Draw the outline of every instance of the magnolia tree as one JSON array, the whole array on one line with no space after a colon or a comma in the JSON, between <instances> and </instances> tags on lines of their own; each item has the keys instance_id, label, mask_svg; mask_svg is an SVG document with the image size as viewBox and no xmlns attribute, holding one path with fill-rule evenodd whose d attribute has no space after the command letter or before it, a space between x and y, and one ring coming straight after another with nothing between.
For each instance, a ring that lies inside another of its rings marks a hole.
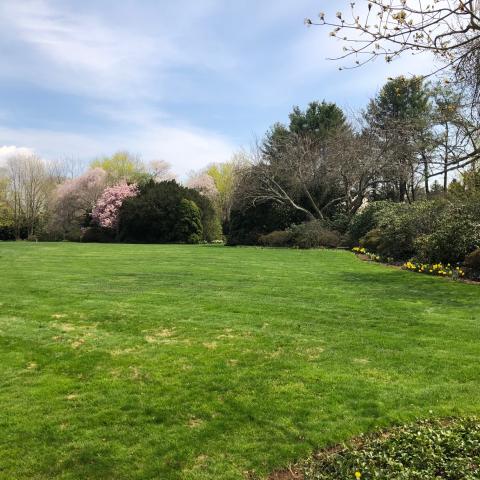
<instances>
[{"instance_id":1,"label":"magnolia tree","mask_svg":"<svg viewBox=\"0 0 480 480\"><path fill-rule=\"evenodd\" d=\"M85 217L92 209L105 188L107 176L106 172L100 168L93 168L76 178L64 182L57 187L53 193L52 206L52 230L61 231L64 235L69 232L78 230L84 221Z\"/></svg>"},{"instance_id":2,"label":"magnolia tree","mask_svg":"<svg viewBox=\"0 0 480 480\"><path fill-rule=\"evenodd\" d=\"M125 199L137 196L139 192L138 186L134 184L121 183L121 184L106 188L96 203L95 207L92 212L92 221L103 228L115 229L118 224L118 218L119 210Z\"/></svg>"}]
</instances>

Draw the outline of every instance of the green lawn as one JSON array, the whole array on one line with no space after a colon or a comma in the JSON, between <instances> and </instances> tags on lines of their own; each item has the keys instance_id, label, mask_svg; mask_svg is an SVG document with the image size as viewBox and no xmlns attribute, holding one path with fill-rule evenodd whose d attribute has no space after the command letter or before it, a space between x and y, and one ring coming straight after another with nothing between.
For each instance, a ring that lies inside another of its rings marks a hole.
<instances>
[{"instance_id":1,"label":"green lawn","mask_svg":"<svg viewBox=\"0 0 480 480\"><path fill-rule=\"evenodd\" d=\"M350 252L317 250L309 251L209 246L0 243L0 479L236 479L260 477L319 448L375 428L423 416L478 413L480 405L480 287L358 261Z\"/></svg>"}]
</instances>

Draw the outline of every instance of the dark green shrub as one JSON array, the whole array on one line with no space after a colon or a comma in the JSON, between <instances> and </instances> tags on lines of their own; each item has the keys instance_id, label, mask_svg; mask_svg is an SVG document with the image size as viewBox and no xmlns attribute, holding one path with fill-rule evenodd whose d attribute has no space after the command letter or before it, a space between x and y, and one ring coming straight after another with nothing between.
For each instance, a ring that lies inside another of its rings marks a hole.
<instances>
[{"instance_id":1,"label":"dark green shrub","mask_svg":"<svg viewBox=\"0 0 480 480\"><path fill-rule=\"evenodd\" d=\"M284 230L286 231L275 231L265 235L261 235L258 240L258 243L261 245L271 247L288 247L292 245L292 232Z\"/></svg>"},{"instance_id":2,"label":"dark green shrub","mask_svg":"<svg viewBox=\"0 0 480 480\"><path fill-rule=\"evenodd\" d=\"M369 231L365 236L361 238L359 242L360 246L371 252L377 252L381 243L382 239L382 231L377 228Z\"/></svg>"},{"instance_id":3,"label":"dark green shrub","mask_svg":"<svg viewBox=\"0 0 480 480\"><path fill-rule=\"evenodd\" d=\"M444 420L425 420L379 433L375 435L361 436L351 443L318 454L304 465L304 480L324 480L355 479L355 472L361 473L361 479L430 480L436 479L455 480L474 480L480 478L480 421L475 418L459 418Z\"/></svg>"},{"instance_id":4,"label":"dark green shrub","mask_svg":"<svg viewBox=\"0 0 480 480\"><path fill-rule=\"evenodd\" d=\"M199 208L192 200L182 199L178 207L178 213L177 211L178 218L176 224L176 236L178 241L192 244L199 243L202 238L203 228L201 221L201 213Z\"/></svg>"},{"instance_id":5,"label":"dark green shrub","mask_svg":"<svg viewBox=\"0 0 480 480\"><path fill-rule=\"evenodd\" d=\"M230 221L225 227L227 239L227 244L231 246L238 245L254 245L258 244L259 237L274 231L284 230L294 223L301 222L305 219L302 213L283 205L279 205L275 203L266 202L257 205L233 209L231 213Z\"/></svg>"},{"instance_id":6,"label":"dark green shrub","mask_svg":"<svg viewBox=\"0 0 480 480\"><path fill-rule=\"evenodd\" d=\"M293 245L304 249L321 247L334 248L338 247L341 242L342 238L338 232L329 230L325 227L323 223L317 220L295 225L291 228L292 240Z\"/></svg>"},{"instance_id":7,"label":"dark green shrub","mask_svg":"<svg viewBox=\"0 0 480 480\"><path fill-rule=\"evenodd\" d=\"M343 213L336 213L332 219L328 220L327 226L329 230L337 231L343 235L349 233L349 227L352 221L351 217Z\"/></svg>"},{"instance_id":8,"label":"dark green shrub","mask_svg":"<svg viewBox=\"0 0 480 480\"><path fill-rule=\"evenodd\" d=\"M114 234L110 229L106 229L98 226L92 226L85 229L81 237L81 241L87 243L109 243L114 242L115 238L114 239Z\"/></svg>"},{"instance_id":9,"label":"dark green shrub","mask_svg":"<svg viewBox=\"0 0 480 480\"><path fill-rule=\"evenodd\" d=\"M83 235L82 230L81 228L72 229L74 228L71 229L65 233L64 240L70 241L73 242L77 242L81 241Z\"/></svg>"},{"instance_id":10,"label":"dark green shrub","mask_svg":"<svg viewBox=\"0 0 480 480\"><path fill-rule=\"evenodd\" d=\"M476 272L480 273L480 248L477 248L477 249L465 257L464 265L469 269L474 270L472 271Z\"/></svg>"},{"instance_id":11,"label":"dark green shrub","mask_svg":"<svg viewBox=\"0 0 480 480\"><path fill-rule=\"evenodd\" d=\"M476 205L467 203L454 204L448 203L442 211L437 214L435 227L431 233L424 235L418 236L415 242L415 249L417 258L421 261L436 263L434 262L453 263L462 262L468 254L477 248L480 244L480 216L477 216Z\"/></svg>"},{"instance_id":12,"label":"dark green shrub","mask_svg":"<svg viewBox=\"0 0 480 480\"><path fill-rule=\"evenodd\" d=\"M219 223L213 206L209 200L194 190L181 186L172 180L158 183L149 182L142 186L139 195L125 200L120 208L118 237L121 241L147 243L164 243L206 241L211 241L220 237ZM183 200L193 202L200 212L200 220L201 230L193 228L189 223L198 223L198 219L194 220L189 213L189 221L185 218L181 221L180 216L186 214L186 210L192 210L188 206L180 207Z\"/></svg>"},{"instance_id":13,"label":"dark green shrub","mask_svg":"<svg viewBox=\"0 0 480 480\"><path fill-rule=\"evenodd\" d=\"M7 225L9 226L0 226L0 241L6 241L15 240L15 231L13 226Z\"/></svg>"},{"instance_id":14,"label":"dark green shrub","mask_svg":"<svg viewBox=\"0 0 480 480\"><path fill-rule=\"evenodd\" d=\"M422 235L429 234L436 229L439 217L446 205L444 201L420 201L412 204L394 203L389 203L375 214L377 221L377 228L382 235L377 248L377 252L384 257L392 257L399 260L406 260L416 255L416 249L415 240Z\"/></svg>"},{"instance_id":15,"label":"dark green shrub","mask_svg":"<svg viewBox=\"0 0 480 480\"><path fill-rule=\"evenodd\" d=\"M351 246L357 246L359 243L361 238L365 236L370 231L374 229L378 226L378 218L377 214L383 209L391 205L391 202L381 201L376 202L372 202L356 213L351 220L348 230L348 233L352 243Z\"/></svg>"}]
</instances>

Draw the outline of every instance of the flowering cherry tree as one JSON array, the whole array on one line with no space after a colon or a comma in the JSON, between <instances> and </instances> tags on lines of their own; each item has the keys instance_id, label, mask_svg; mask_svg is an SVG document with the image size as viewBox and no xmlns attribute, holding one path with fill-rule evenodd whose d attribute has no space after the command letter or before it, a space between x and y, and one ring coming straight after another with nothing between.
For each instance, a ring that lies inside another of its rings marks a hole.
<instances>
[{"instance_id":1,"label":"flowering cherry tree","mask_svg":"<svg viewBox=\"0 0 480 480\"><path fill-rule=\"evenodd\" d=\"M118 223L118 216L119 210L125 199L137 196L139 192L138 186L135 184L122 183L111 187L107 187L97 201L95 207L92 212L92 218L93 222L104 228L116 229Z\"/></svg>"},{"instance_id":2,"label":"flowering cherry tree","mask_svg":"<svg viewBox=\"0 0 480 480\"><path fill-rule=\"evenodd\" d=\"M212 176L206 173L201 173L191 177L188 181L186 185L188 187L196 190L203 195L213 200L217 196L218 192L215 182Z\"/></svg>"},{"instance_id":3,"label":"flowering cherry tree","mask_svg":"<svg viewBox=\"0 0 480 480\"><path fill-rule=\"evenodd\" d=\"M65 233L72 230L78 229L83 222L85 217L92 209L105 188L107 174L102 168L95 168L89 170L77 178L67 180L56 187L51 200L52 216L51 220L53 228Z\"/></svg>"}]
</instances>

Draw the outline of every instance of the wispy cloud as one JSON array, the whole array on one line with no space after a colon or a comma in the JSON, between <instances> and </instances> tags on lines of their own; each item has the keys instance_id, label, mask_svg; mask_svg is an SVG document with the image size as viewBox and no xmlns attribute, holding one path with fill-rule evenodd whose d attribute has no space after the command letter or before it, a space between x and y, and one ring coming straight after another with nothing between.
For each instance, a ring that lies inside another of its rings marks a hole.
<instances>
[{"instance_id":1,"label":"wispy cloud","mask_svg":"<svg viewBox=\"0 0 480 480\"><path fill-rule=\"evenodd\" d=\"M112 145L119 150L127 150L139 155L146 161L161 159L165 160L174 165L174 171L182 177L191 170L200 168L212 162L227 161L236 147L222 136L198 129L168 127L161 125L157 125L144 129L132 130L128 136L117 134L84 135L68 132L37 129L13 129L0 127L0 138L7 138L16 145L30 145L31 148L8 146L0 147L0 163L15 154L36 152L46 159L58 159L75 157L87 164L95 157L113 153Z\"/></svg>"},{"instance_id":2,"label":"wispy cloud","mask_svg":"<svg viewBox=\"0 0 480 480\"><path fill-rule=\"evenodd\" d=\"M338 74L338 64L324 60L340 48L324 29L305 29L302 18L314 14L325 5L332 10L342 4L348 7L348 1L330 2L320 0L226 2L219 0L134 1L56 0L5 0L0 3L0 45L3 63L0 75L2 111L0 115L0 145L15 145L33 148L46 157L76 156L86 158L124 148L143 154L146 159L163 158L171 162L180 174L211 161L227 160L236 147L248 143L254 133L261 135L270 124L287 116L292 105L325 98L349 105L374 93L385 77L403 69L426 68L425 64L410 64L408 59L391 67L391 72L380 63L355 72Z\"/></svg>"},{"instance_id":3,"label":"wispy cloud","mask_svg":"<svg viewBox=\"0 0 480 480\"><path fill-rule=\"evenodd\" d=\"M161 42L155 43L153 39L138 32L106 25L100 20L90 15L80 14L53 6L42 0L26 1L19 2L2 2L0 9L1 24L4 35L23 47L24 55L10 59L8 70L12 76L16 75L30 82L39 84L43 87L72 93L105 98L112 98L148 95L151 91L148 87L153 78L153 68L160 63L170 61L179 56L175 46L164 37ZM12 57L17 52L11 51ZM35 75L27 75L33 71Z\"/></svg>"}]
</instances>

